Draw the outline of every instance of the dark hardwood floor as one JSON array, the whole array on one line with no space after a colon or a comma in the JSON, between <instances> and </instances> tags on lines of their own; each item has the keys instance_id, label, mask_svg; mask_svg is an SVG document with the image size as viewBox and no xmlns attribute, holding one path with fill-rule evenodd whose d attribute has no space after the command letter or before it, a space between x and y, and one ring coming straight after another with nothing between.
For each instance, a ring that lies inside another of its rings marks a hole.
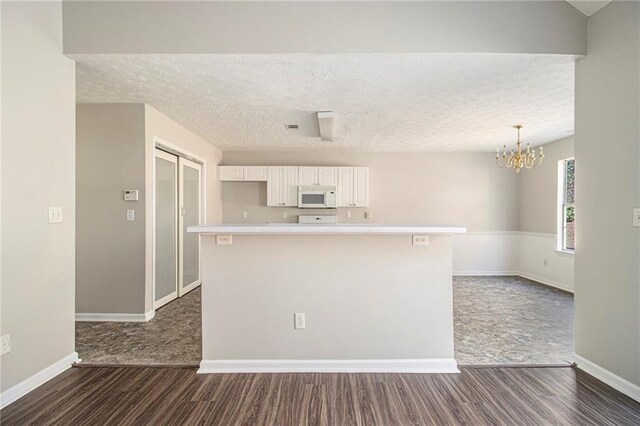
<instances>
[{"instance_id":1,"label":"dark hardwood floor","mask_svg":"<svg viewBox=\"0 0 640 426\"><path fill-rule=\"evenodd\" d=\"M458 424L577 425L601 424L618 425L640 425L640 405L584 373L572 368L463 368L461 374L232 374L198 375L194 368L172 368L96 367L71 369L6 408L0 412L2 425L48 424L73 425L131 425L198 424L297 425L301 424L362 425Z\"/></svg>"}]
</instances>

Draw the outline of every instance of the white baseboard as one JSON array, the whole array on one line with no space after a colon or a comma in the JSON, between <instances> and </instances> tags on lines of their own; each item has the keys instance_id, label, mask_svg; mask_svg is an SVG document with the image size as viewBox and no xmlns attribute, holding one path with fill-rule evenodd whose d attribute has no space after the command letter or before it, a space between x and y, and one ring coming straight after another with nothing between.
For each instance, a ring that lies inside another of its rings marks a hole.
<instances>
[{"instance_id":1,"label":"white baseboard","mask_svg":"<svg viewBox=\"0 0 640 426\"><path fill-rule=\"evenodd\" d=\"M574 289L569 285L557 282L540 277L522 272L518 272L517 275L524 278L534 281L556 288L572 293L574 293Z\"/></svg>"},{"instance_id":2,"label":"white baseboard","mask_svg":"<svg viewBox=\"0 0 640 426\"><path fill-rule=\"evenodd\" d=\"M108 313L75 313L75 321L94 322L146 322L152 319L155 315L155 310L153 310L143 314L130 314Z\"/></svg>"},{"instance_id":3,"label":"white baseboard","mask_svg":"<svg viewBox=\"0 0 640 426\"><path fill-rule=\"evenodd\" d=\"M202 360L198 372L202 374L215 373L270 373L303 372L352 373L459 373L456 361L452 359L412 359L350 360L289 360L274 359L270 360Z\"/></svg>"},{"instance_id":4,"label":"white baseboard","mask_svg":"<svg viewBox=\"0 0 640 426\"><path fill-rule=\"evenodd\" d=\"M570 285L550 280L520 271L454 271L452 276L516 276L524 278L572 293L574 293L574 289Z\"/></svg>"},{"instance_id":5,"label":"white baseboard","mask_svg":"<svg viewBox=\"0 0 640 426\"><path fill-rule=\"evenodd\" d=\"M49 366L0 394L0 409L3 409L23 396L65 371L70 368L72 364L79 361L77 352L73 352L62 359Z\"/></svg>"},{"instance_id":6,"label":"white baseboard","mask_svg":"<svg viewBox=\"0 0 640 426\"><path fill-rule=\"evenodd\" d=\"M453 271L453 276L516 276L520 274L515 271Z\"/></svg>"},{"instance_id":7,"label":"white baseboard","mask_svg":"<svg viewBox=\"0 0 640 426\"><path fill-rule=\"evenodd\" d=\"M635 400L640 402L640 386L636 385L617 375L607 370L587 359L575 354L575 360L577 367L587 373L622 393Z\"/></svg>"}]
</instances>

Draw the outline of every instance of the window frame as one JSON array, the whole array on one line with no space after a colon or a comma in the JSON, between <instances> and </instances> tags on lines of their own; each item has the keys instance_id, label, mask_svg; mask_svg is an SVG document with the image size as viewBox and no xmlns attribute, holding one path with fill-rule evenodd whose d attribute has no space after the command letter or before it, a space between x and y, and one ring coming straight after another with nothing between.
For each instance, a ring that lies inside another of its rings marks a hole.
<instances>
[{"instance_id":1,"label":"window frame","mask_svg":"<svg viewBox=\"0 0 640 426\"><path fill-rule=\"evenodd\" d=\"M574 174L575 172L575 157L568 157L558 161L558 172L557 211L557 246L556 251L564 253L571 254L575 254L575 246L573 249L567 248L566 227L566 216L567 208L573 207L575 217L575 199L573 203L566 203L567 169L567 163L572 160L574 161ZM575 245L575 228L574 230L574 247Z\"/></svg>"}]
</instances>

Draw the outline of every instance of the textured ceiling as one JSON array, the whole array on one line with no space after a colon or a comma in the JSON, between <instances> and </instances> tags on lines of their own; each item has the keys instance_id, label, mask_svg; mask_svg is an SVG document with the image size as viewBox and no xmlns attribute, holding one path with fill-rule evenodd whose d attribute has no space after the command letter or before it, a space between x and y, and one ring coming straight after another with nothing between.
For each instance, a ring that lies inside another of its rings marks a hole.
<instances>
[{"instance_id":1,"label":"textured ceiling","mask_svg":"<svg viewBox=\"0 0 640 426\"><path fill-rule=\"evenodd\" d=\"M81 103L148 103L223 150L301 150L319 148L384 151L494 151L497 144L512 144L516 136L511 124L524 123L523 138L534 145L573 135L575 58L571 56L488 54L373 54L351 55L111 55L72 55L77 62L77 101ZM328 110L337 112L336 138L335 142L320 142L316 112ZM299 124L300 130L285 130L285 123Z\"/></svg>"}]
</instances>

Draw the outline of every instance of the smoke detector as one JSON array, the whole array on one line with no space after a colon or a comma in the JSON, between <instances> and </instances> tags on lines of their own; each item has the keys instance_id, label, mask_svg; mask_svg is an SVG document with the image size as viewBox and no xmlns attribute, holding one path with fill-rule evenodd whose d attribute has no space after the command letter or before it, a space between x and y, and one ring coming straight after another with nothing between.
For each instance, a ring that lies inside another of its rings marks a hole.
<instances>
[{"instance_id":1,"label":"smoke detector","mask_svg":"<svg viewBox=\"0 0 640 426\"><path fill-rule=\"evenodd\" d=\"M285 124L285 128L288 130L295 130L299 129L299 125L297 124Z\"/></svg>"}]
</instances>

